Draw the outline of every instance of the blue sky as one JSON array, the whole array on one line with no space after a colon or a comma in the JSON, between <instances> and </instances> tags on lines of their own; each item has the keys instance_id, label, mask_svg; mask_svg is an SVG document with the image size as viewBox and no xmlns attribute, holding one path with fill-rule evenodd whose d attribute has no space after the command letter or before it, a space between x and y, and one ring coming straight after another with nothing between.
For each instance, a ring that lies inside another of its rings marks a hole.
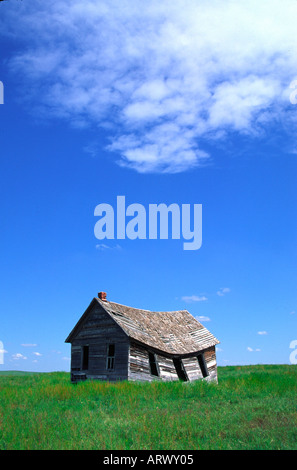
<instances>
[{"instance_id":1,"label":"blue sky","mask_svg":"<svg viewBox=\"0 0 297 470\"><path fill-rule=\"evenodd\" d=\"M1 251L0 339L4 348L4 361L0 369L34 370L38 371L69 370L70 347L64 340L91 300L101 290L106 291L109 299L126 305L153 310L189 309L220 341L217 356L219 365L270 363L289 363L290 343L297 338L296 267L297 263L296 128L297 107L290 102L290 83L297 78L297 36L295 30L296 6L294 1L232 2L178 1L172 6L170 2L112 1L60 1L59 5L12 0L0 4L0 79L4 85L4 104L0 105ZM202 204L202 247L195 251L183 251L182 240L97 240L94 235L94 209L100 202L115 206L117 195L125 195L127 204Z\"/></svg>"}]
</instances>

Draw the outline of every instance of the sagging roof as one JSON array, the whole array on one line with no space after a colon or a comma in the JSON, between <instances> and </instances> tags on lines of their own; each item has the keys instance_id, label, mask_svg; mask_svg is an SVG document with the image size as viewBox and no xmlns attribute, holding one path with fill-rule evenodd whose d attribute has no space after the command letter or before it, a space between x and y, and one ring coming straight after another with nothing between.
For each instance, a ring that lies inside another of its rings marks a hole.
<instances>
[{"instance_id":1,"label":"sagging roof","mask_svg":"<svg viewBox=\"0 0 297 470\"><path fill-rule=\"evenodd\" d=\"M152 311L129 307L110 301L95 298L92 300L98 302L101 306L114 320L130 338L151 347L170 354L187 354L200 351L220 343L197 319L195 319L187 310L171 311ZM70 342L78 323L68 337L66 342Z\"/></svg>"}]
</instances>

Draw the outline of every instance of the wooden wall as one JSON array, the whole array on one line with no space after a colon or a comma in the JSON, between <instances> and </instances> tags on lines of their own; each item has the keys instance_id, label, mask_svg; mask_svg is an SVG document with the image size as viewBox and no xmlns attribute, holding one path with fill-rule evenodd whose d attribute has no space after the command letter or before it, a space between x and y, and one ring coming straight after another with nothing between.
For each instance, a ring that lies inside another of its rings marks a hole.
<instances>
[{"instance_id":1,"label":"wooden wall","mask_svg":"<svg viewBox=\"0 0 297 470\"><path fill-rule=\"evenodd\" d=\"M178 380L178 376L173 361L171 357L158 353L156 356L159 372L159 377L151 375L149 362L148 351L146 347L130 340L119 326L103 309L100 305L93 305L82 323L78 328L72 340L71 349L71 378L73 382L82 379L95 379L112 381L121 380L139 380L143 381L162 380L167 381ZM202 378L202 373L199 366L196 353L194 356L182 358L183 365L190 381L196 380ZM205 379L208 381L217 381L217 369L215 348L214 346L203 351L204 357L209 374ZM108 371L106 365L108 344L115 344L115 365L114 370ZM89 346L89 357L88 370L82 370L82 351L84 346Z\"/></svg>"},{"instance_id":2,"label":"wooden wall","mask_svg":"<svg viewBox=\"0 0 297 470\"><path fill-rule=\"evenodd\" d=\"M209 374L209 377L206 378L207 380L212 381L218 382L217 373L217 366L216 355L215 346L214 346L204 351L204 356L207 366Z\"/></svg>"},{"instance_id":3,"label":"wooden wall","mask_svg":"<svg viewBox=\"0 0 297 470\"><path fill-rule=\"evenodd\" d=\"M178 380L178 378L173 361L171 358L156 354L160 375L159 377L151 375L148 356L148 352L146 348L131 341L129 353L129 361L128 380L135 380L147 381L158 380L166 380L164 381ZM196 354L195 356L183 358L182 361L190 382L202 378L202 373L200 369ZM215 347L211 347L204 351L203 352L209 375L205 380L210 381L217 381L217 372Z\"/></svg>"},{"instance_id":4,"label":"wooden wall","mask_svg":"<svg viewBox=\"0 0 297 470\"><path fill-rule=\"evenodd\" d=\"M123 331L107 313L99 305L93 307L88 314L84 322L72 341L71 350L71 365L72 381L82 378L107 380L111 381L118 380L127 380L128 376L128 361L129 339ZM114 370L108 371L106 367L107 349L110 343L115 344L115 365ZM82 349L84 345L89 345L89 363L87 372L82 370Z\"/></svg>"},{"instance_id":5,"label":"wooden wall","mask_svg":"<svg viewBox=\"0 0 297 470\"><path fill-rule=\"evenodd\" d=\"M207 368L208 372L208 376L204 378L204 380L211 381L217 381L217 368L216 357L215 346L207 349L203 351L204 358ZM183 361L184 366L190 381L202 379L203 377L201 370L198 363L197 356L184 358Z\"/></svg>"},{"instance_id":6,"label":"wooden wall","mask_svg":"<svg viewBox=\"0 0 297 470\"><path fill-rule=\"evenodd\" d=\"M148 350L144 347L131 342L130 346L129 357L129 365L128 380L144 380L148 381L157 380L178 380L174 365L172 359L156 354L156 358L160 374L160 377L155 376L151 375L150 370L148 355Z\"/></svg>"}]
</instances>

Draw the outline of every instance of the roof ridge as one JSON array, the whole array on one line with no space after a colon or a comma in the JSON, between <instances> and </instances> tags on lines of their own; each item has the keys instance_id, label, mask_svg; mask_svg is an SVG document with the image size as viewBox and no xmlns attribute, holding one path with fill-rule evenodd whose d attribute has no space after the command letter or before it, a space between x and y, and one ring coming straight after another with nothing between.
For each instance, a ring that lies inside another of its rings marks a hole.
<instances>
[{"instance_id":1,"label":"roof ridge","mask_svg":"<svg viewBox=\"0 0 297 470\"><path fill-rule=\"evenodd\" d=\"M190 313L187 309L173 310L152 310L141 308L134 307L123 304L121 304L117 302L112 301L105 299L107 300L101 300L100 298L96 297L96 301L97 299L102 305L106 305L106 303L118 305L121 307L131 308L131 309L145 312L154 313L168 313L185 312Z\"/></svg>"},{"instance_id":2,"label":"roof ridge","mask_svg":"<svg viewBox=\"0 0 297 470\"><path fill-rule=\"evenodd\" d=\"M127 305L121 304L120 303L108 300L107 299L105 300L104 301L97 297L95 298L102 304L110 303L121 306L122 307L131 308L135 310L140 310L148 312L152 312L151 310L138 308L136 307L132 307Z\"/></svg>"}]
</instances>

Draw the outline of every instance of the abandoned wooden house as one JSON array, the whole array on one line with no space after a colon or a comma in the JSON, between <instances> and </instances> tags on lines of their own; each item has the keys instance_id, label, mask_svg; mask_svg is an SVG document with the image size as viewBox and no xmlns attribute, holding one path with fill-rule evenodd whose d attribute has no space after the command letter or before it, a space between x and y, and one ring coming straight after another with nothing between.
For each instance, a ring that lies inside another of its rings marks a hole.
<instances>
[{"instance_id":1,"label":"abandoned wooden house","mask_svg":"<svg viewBox=\"0 0 297 470\"><path fill-rule=\"evenodd\" d=\"M101 292L92 301L65 341L71 344L71 381L76 382L80 380L93 379L110 381L125 380L172 380L193 381L201 378L217 381L217 368L215 347L219 342L209 331L186 310L167 312L156 312L129 307L106 300L106 293Z\"/></svg>"}]
</instances>

